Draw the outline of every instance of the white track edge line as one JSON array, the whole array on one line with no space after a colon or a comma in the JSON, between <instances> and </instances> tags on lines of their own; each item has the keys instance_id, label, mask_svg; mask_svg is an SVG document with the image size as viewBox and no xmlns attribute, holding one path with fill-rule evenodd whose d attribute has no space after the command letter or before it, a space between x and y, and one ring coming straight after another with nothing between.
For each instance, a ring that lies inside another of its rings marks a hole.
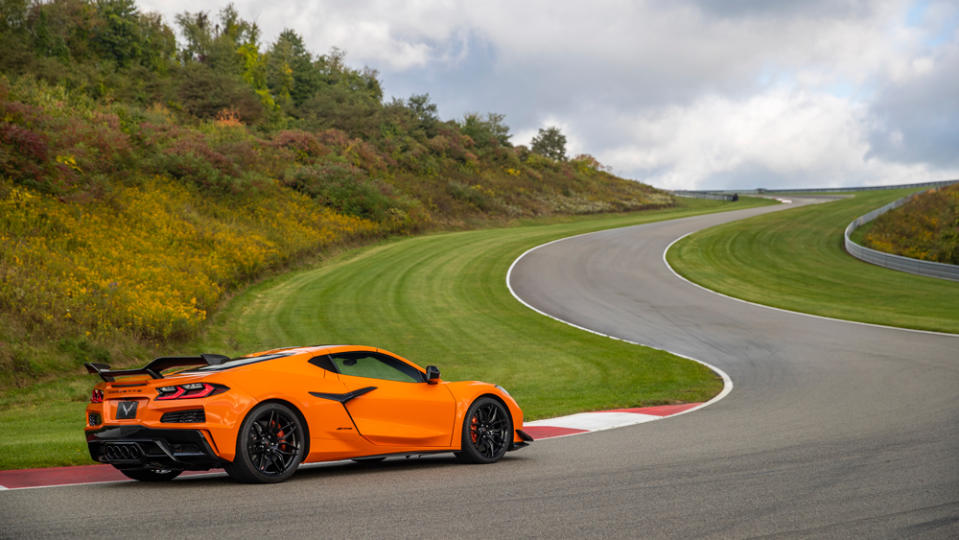
<instances>
[{"instance_id":1,"label":"white track edge line","mask_svg":"<svg viewBox=\"0 0 959 540\"><path fill-rule=\"evenodd\" d=\"M955 337L959 337L958 333L941 332L879 324L832 317L802 312L763 304L728 295L696 283L678 273L668 262L666 256L670 248L675 244L690 235L701 231L692 231L677 238L668 245L663 252L663 262L673 275L691 285L708 292L735 301L766 309L823 320L884 329L889 329L922 334Z\"/></svg>"},{"instance_id":2,"label":"white track edge line","mask_svg":"<svg viewBox=\"0 0 959 540\"><path fill-rule=\"evenodd\" d=\"M607 334L590 329L552 315L537 308L528 303L519 296L512 287L510 281L515 266L527 255L536 250L560 242L604 231L595 231L558 239L536 246L527 250L514 260L507 271L506 280L507 287L513 297L522 304L533 311L554 320L580 330L611 339L664 352L701 364L719 375L723 382L723 389L715 396L709 400L697 406L675 414L661 417L657 420L671 418L696 411L711 405L725 398L732 390L734 386L733 382L729 375L721 369L704 361L676 352L651 346L624 338ZM552 437L550 439L579 435L585 433L591 433L591 431Z\"/></svg>"}]
</instances>

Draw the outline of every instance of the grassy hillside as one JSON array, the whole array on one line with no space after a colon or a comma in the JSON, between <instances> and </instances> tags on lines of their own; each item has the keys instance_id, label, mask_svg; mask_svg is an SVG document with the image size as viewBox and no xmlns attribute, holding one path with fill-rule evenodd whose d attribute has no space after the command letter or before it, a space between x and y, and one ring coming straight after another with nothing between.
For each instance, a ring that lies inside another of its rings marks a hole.
<instances>
[{"instance_id":1,"label":"grassy hillside","mask_svg":"<svg viewBox=\"0 0 959 540\"><path fill-rule=\"evenodd\" d=\"M526 217L625 211L672 206L673 197L639 183L616 178L590 156L554 159L511 144L503 116L490 113L443 121L426 95L384 101L375 70L350 68L339 50L322 56L308 52L297 34L285 31L271 46L261 45L257 28L228 7L219 13L216 25L208 14L183 14L177 22L187 39L179 45L164 20L138 11L132 0L58 0L44 3L6 1L0 10L0 201L0 391L46 381L94 359L122 365L171 350L193 337L229 295L266 275L324 257L350 247L396 236L503 223Z\"/></svg>"},{"instance_id":2,"label":"grassy hillside","mask_svg":"<svg viewBox=\"0 0 959 540\"><path fill-rule=\"evenodd\" d=\"M23 79L0 82L0 137L4 137L0 162L0 357L0 388L22 385L92 358L117 362L193 334L227 293L267 272L338 247L390 236L530 216L660 207L672 204L671 197L637 183L621 180L581 162L554 162L545 158L520 160L513 148L502 149L515 163L487 159L465 164L432 152L449 174L425 175L387 162L387 157L372 145L339 132L282 131L263 135L245 126L213 121L183 126L157 108L146 110L126 105L100 104L58 88Z\"/></svg>"},{"instance_id":3,"label":"grassy hillside","mask_svg":"<svg viewBox=\"0 0 959 540\"><path fill-rule=\"evenodd\" d=\"M728 295L771 306L837 318L910 328L959 333L959 283L900 272L865 263L848 255L843 248L843 230L854 218L915 191L915 188L884 191L857 192L850 198L783 211L718 226L694 234L676 243L667 254L667 260L680 274L697 283Z\"/></svg>"},{"instance_id":4,"label":"grassy hillside","mask_svg":"<svg viewBox=\"0 0 959 540\"><path fill-rule=\"evenodd\" d=\"M959 184L953 184L920 194L902 206L886 213L856 231L854 239L861 244L874 249L908 257L951 264L959 264Z\"/></svg>"}]
</instances>

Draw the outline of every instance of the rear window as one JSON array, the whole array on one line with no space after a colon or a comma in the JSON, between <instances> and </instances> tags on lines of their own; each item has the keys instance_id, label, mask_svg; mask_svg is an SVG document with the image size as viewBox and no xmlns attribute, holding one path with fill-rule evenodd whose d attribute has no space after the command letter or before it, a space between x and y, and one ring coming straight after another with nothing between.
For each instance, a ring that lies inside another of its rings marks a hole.
<instances>
[{"instance_id":1,"label":"rear window","mask_svg":"<svg viewBox=\"0 0 959 540\"><path fill-rule=\"evenodd\" d=\"M221 364L204 366L196 368L192 368L184 371L194 372L198 371L203 372L218 371L237 367L284 357L291 356L295 352L282 352L258 356L249 356L232 359Z\"/></svg>"}]
</instances>

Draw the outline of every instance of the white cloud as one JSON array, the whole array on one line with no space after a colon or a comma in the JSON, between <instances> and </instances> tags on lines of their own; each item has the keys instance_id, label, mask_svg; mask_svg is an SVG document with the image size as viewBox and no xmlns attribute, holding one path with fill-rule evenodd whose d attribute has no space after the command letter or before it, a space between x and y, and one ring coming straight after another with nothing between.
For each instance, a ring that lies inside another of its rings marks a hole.
<instances>
[{"instance_id":1,"label":"white cloud","mask_svg":"<svg viewBox=\"0 0 959 540\"><path fill-rule=\"evenodd\" d=\"M624 136L630 143L601 154L600 159L609 162L618 170L650 171L649 176L641 174L640 179L667 188L743 188L772 185L779 178L800 181L809 186L836 186L851 182L876 184L885 178L869 177L882 169L882 164L868 159L867 129L862 106L831 95L775 90L736 101L718 96L706 96L687 106L676 106L632 119L632 132ZM723 185L710 185L710 180L721 176Z\"/></svg>"}]
</instances>

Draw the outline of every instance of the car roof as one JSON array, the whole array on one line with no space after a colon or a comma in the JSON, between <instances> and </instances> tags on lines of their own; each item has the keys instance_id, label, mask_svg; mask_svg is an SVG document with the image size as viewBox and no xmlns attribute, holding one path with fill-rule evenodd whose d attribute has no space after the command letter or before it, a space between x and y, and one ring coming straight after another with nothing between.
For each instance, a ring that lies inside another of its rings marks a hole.
<instances>
[{"instance_id":1,"label":"car roof","mask_svg":"<svg viewBox=\"0 0 959 540\"><path fill-rule=\"evenodd\" d=\"M315 354L322 353L330 354L347 350L362 350L375 351L379 349L370 346L356 345L313 345L311 346L297 346L285 347L262 351L244 355L245 357L252 356L261 356L280 353L288 353L292 355L311 353Z\"/></svg>"},{"instance_id":2,"label":"car roof","mask_svg":"<svg viewBox=\"0 0 959 540\"><path fill-rule=\"evenodd\" d=\"M311 356L326 354L333 354L346 351L377 351L378 349L372 347L356 345L316 345L314 346L284 347L249 354L233 358L218 364L189 368L178 372L178 374L188 374L218 372L238 367L274 360L302 355Z\"/></svg>"}]
</instances>

